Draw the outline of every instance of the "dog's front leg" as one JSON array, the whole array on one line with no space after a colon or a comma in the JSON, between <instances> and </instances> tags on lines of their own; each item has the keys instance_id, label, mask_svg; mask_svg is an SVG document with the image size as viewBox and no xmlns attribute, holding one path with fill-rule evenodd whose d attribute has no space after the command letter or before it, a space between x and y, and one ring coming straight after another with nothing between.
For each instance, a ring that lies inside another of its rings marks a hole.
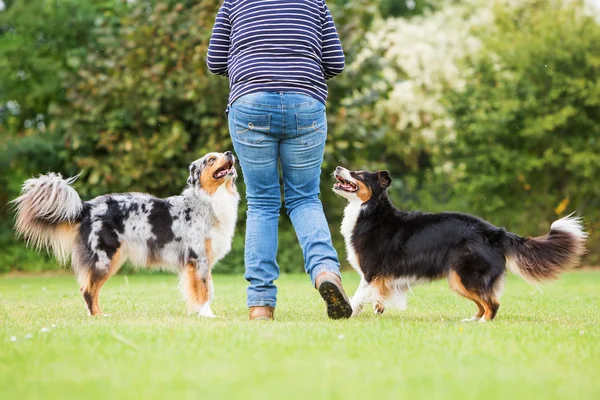
<instances>
[{"instance_id":1,"label":"dog's front leg","mask_svg":"<svg viewBox=\"0 0 600 400\"><path fill-rule=\"evenodd\" d=\"M213 290L212 278L208 261L204 256L195 260L190 260L186 265L181 275L181 283L182 291L188 303L189 313L197 313L200 317L215 318L210 306L210 302L212 298Z\"/></svg>"},{"instance_id":2,"label":"dog's front leg","mask_svg":"<svg viewBox=\"0 0 600 400\"><path fill-rule=\"evenodd\" d=\"M368 283L362 277L357 289L350 302L353 312L352 316L357 316L362 312L363 308L363 304L364 304L368 294Z\"/></svg>"}]
</instances>

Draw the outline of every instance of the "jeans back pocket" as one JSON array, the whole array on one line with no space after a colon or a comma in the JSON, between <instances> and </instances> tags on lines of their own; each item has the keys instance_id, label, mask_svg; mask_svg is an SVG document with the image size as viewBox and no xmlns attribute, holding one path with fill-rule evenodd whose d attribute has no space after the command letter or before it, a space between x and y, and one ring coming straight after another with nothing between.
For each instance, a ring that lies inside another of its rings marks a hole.
<instances>
[{"instance_id":1,"label":"jeans back pocket","mask_svg":"<svg viewBox=\"0 0 600 400\"><path fill-rule=\"evenodd\" d=\"M271 114L247 114L234 109L234 119L237 137L241 142L250 143L260 143L266 138L270 131L270 126Z\"/></svg>"},{"instance_id":2,"label":"jeans back pocket","mask_svg":"<svg viewBox=\"0 0 600 400\"><path fill-rule=\"evenodd\" d=\"M296 135L296 140L301 143L308 146L319 144L325 141L327 133L327 123L325 109L311 113L296 113L296 126L297 130Z\"/></svg>"}]
</instances>

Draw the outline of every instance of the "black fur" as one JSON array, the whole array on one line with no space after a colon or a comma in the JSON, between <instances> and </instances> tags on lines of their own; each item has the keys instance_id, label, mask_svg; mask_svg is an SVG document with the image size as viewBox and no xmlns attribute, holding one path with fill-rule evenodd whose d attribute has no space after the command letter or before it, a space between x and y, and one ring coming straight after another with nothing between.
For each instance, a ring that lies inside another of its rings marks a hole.
<instances>
[{"instance_id":1,"label":"black fur","mask_svg":"<svg viewBox=\"0 0 600 400\"><path fill-rule=\"evenodd\" d=\"M111 196L107 196L106 205L107 203L107 211L102 217L102 225L98 235L99 237L99 242L98 249L105 251L109 259L111 259L119 248L120 246L120 241L117 234L124 232L124 218L126 214L117 201L114 200Z\"/></svg>"},{"instance_id":2,"label":"black fur","mask_svg":"<svg viewBox=\"0 0 600 400\"><path fill-rule=\"evenodd\" d=\"M348 241L349 230L343 232L355 255L366 284L375 285L385 281L401 279L419 281L428 281L448 277L452 288L459 293L485 308L485 314L481 313L486 320L494 318L499 307L500 283L506 270L507 258L511 258L518 274L533 281L555 278L563 270L577 264L584 251L585 234L578 219L569 217L557 222L557 228L553 228L546 236L527 239L498 227L472 215L452 212L440 213L407 212L396 209L388 198L387 189L392 183L388 171L369 172L361 171L348 171L338 166L335 175L339 182L334 189L347 198L356 205L359 199L360 208ZM381 299L386 296L384 287ZM361 307L357 302L353 307Z\"/></svg>"},{"instance_id":3,"label":"black fur","mask_svg":"<svg viewBox=\"0 0 600 400\"><path fill-rule=\"evenodd\" d=\"M84 291L83 294L84 300L88 309L88 310L92 310L92 305L93 303L92 296L88 291Z\"/></svg>"},{"instance_id":4,"label":"black fur","mask_svg":"<svg viewBox=\"0 0 600 400\"><path fill-rule=\"evenodd\" d=\"M172 228L173 218L171 215L170 210L171 206L167 201L160 199L152 199L152 208L149 217L149 221L152 228L152 232L156 238L152 243L159 248L172 241L175 236Z\"/></svg>"},{"instance_id":5,"label":"black fur","mask_svg":"<svg viewBox=\"0 0 600 400\"><path fill-rule=\"evenodd\" d=\"M94 265L98 260L97 254L90 249L88 244L90 235L92 230L91 213L91 206L89 202L84 202L81 217L79 229L79 234L77 237L77 245L80 250L79 255L82 259L78 261L85 265Z\"/></svg>"},{"instance_id":6,"label":"black fur","mask_svg":"<svg viewBox=\"0 0 600 400\"><path fill-rule=\"evenodd\" d=\"M506 233L504 229L496 227L478 218L465 214L453 213L430 214L418 212L403 212L395 209L384 194L371 199L358 218L352 238L362 271L368 283L378 277L414 277L420 279L432 280L445 277L453 267L462 279L465 286L492 288L498 278L505 270L505 264L503 244Z\"/></svg>"}]
</instances>

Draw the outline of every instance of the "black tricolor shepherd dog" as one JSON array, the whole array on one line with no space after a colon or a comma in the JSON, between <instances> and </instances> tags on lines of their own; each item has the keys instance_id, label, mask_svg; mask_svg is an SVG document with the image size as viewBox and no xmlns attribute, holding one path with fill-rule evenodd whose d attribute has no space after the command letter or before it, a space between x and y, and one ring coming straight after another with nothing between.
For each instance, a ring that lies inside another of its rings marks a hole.
<instances>
[{"instance_id":1,"label":"black tricolor shepherd dog","mask_svg":"<svg viewBox=\"0 0 600 400\"><path fill-rule=\"evenodd\" d=\"M235 185L235 158L230 151L223 153L210 153L190 164L187 186L181 195L161 199L142 193L108 194L84 202L70 185L76 178L63 179L60 174L52 173L27 180L23 186L21 196L14 200L17 212L15 230L31 247L48 249L62 263L70 259L88 310L91 315L101 314L98 302L99 292L102 286L127 259L140 266L163 266L180 273L182 291L188 302L190 311L206 317L214 317L210 305L214 292L211 271L216 262L229 252L236 222L239 197Z\"/></svg>"},{"instance_id":2,"label":"black tricolor shepherd dog","mask_svg":"<svg viewBox=\"0 0 600 400\"><path fill-rule=\"evenodd\" d=\"M411 284L447 278L451 288L477 305L477 313L467 321L487 321L493 319L498 311L506 267L531 283L556 278L561 271L577 265L585 250L586 234L579 219L569 216L555 221L546 235L540 237L524 238L471 215L458 213L428 213L400 211L393 206L386 193L392 179L387 171L368 172L348 170L339 166L334 173L336 180L333 191L348 199L341 228L346 244L348 260L362 278L358 288L351 301L354 315L360 313L364 303L371 302L376 313L381 314L386 307L406 308L406 294Z\"/></svg>"}]
</instances>

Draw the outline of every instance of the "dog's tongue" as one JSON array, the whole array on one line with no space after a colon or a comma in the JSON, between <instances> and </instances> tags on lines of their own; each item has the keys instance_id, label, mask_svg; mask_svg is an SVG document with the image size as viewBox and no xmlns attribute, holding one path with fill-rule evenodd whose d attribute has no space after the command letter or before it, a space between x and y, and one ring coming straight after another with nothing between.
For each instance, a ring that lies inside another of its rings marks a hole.
<instances>
[{"instance_id":1,"label":"dog's tongue","mask_svg":"<svg viewBox=\"0 0 600 400\"><path fill-rule=\"evenodd\" d=\"M347 190L349 191L354 189L354 187L353 186L342 183L337 183L337 186L343 189L343 190Z\"/></svg>"},{"instance_id":2,"label":"dog's tongue","mask_svg":"<svg viewBox=\"0 0 600 400\"><path fill-rule=\"evenodd\" d=\"M227 174L228 170L226 169L219 171L216 176L219 177L225 176Z\"/></svg>"}]
</instances>

